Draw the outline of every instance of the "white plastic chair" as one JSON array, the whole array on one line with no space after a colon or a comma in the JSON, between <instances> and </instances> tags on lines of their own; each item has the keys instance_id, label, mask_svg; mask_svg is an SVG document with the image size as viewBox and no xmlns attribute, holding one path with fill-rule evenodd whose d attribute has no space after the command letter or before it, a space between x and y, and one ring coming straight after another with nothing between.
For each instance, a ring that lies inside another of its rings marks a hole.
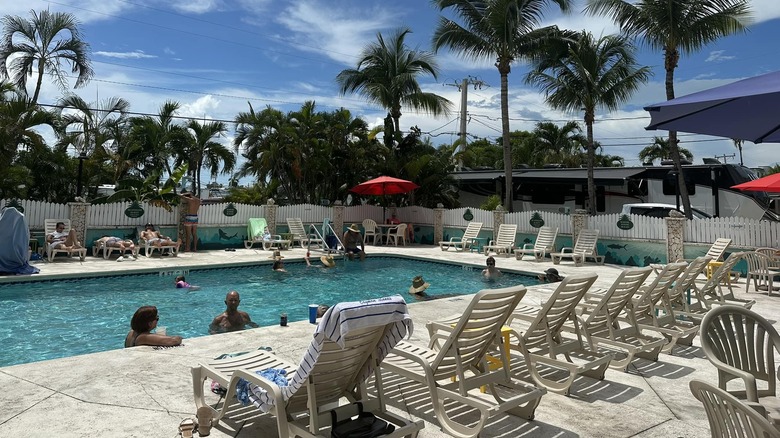
<instances>
[{"instance_id":1,"label":"white plastic chair","mask_svg":"<svg viewBox=\"0 0 780 438\"><path fill-rule=\"evenodd\" d=\"M364 245L368 243L370 237L372 244L376 245L377 236L379 237L381 242L381 235L378 231L376 221L370 219L366 219L362 221L363 230L364 228L363 241Z\"/></svg>"}]
</instances>

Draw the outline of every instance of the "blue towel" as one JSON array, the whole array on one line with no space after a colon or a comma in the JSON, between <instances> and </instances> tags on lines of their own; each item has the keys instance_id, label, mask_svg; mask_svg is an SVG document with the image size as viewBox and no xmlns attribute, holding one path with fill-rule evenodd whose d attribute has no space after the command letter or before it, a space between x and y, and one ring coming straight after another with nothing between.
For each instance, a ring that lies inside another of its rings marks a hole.
<instances>
[{"instance_id":1,"label":"blue towel","mask_svg":"<svg viewBox=\"0 0 780 438\"><path fill-rule=\"evenodd\" d=\"M270 368L265 370L256 371L256 374L269 380L281 387L288 386L288 382L286 376L286 370ZM237 384L236 389L237 393L236 396L239 402L246 406L251 404L253 402L250 398L250 382L242 378L241 378Z\"/></svg>"},{"instance_id":2,"label":"blue towel","mask_svg":"<svg viewBox=\"0 0 780 438\"><path fill-rule=\"evenodd\" d=\"M28 264L28 260L30 235L29 230L25 222L24 215L15 208L4 208L0 214L0 274L7 274L26 275L38 273L39 269Z\"/></svg>"}]
</instances>

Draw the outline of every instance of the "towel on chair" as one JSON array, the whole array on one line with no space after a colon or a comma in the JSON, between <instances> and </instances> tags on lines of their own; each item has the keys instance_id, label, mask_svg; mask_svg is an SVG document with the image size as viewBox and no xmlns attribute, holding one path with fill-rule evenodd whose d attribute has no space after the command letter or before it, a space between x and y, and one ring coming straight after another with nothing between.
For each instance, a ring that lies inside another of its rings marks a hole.
<instances>
[{"instance_id":1,"label":"towel on chair","mask_svg":"<svg viewBox=\"0 0 780 438\"><path fill-rule=\"evenodd\" d=\"M363 301L339 303L330 308L322 318L316 329L311 343L295 372L288 376L288 386L281 388L283 399L287 400L304 385L320 354L325 339L335 342L344 348L344 341L349 332L358 329L377 326L390 325L376 351L376 360L381 361L398 342L413 332L413 324L410 316L407 312L406 304L400 294L388 297ZM264 412L269 412L275 402L265 391L258 387L250 384L248 400ZM361 374L361 379L365 380L374 371L370 360Z\"/></svg>"}]
</instances>

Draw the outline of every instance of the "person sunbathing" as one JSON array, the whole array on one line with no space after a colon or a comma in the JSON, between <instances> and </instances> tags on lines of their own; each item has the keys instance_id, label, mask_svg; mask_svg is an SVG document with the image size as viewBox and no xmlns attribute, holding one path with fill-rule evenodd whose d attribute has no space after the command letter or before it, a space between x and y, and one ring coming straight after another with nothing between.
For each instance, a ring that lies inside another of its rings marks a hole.
<instances>
[{"instance_id":1,"label":"person sunbathing","mask_svg":"<svg viewBox=\"0 0 780 438\"><path fill-rule=\"evenodd\" d=\"M81 243L77 240L74 228L68 231L70 232L64 232L65 226L64 222L57 222L54 232L50 233L46 236L46 241L49 246L49 249L56 249L65 250L69 252L73 250L82 248Z\"/></svg>"},{"instance_id":2,"label":"person sunbathing","mask_svg":"<svg viewBox=\"0 0 780 438\"><path fill-rule=\"evenodd\" d=\"M159 231L156 231L154 227L150 222L145 225L145 230L141 232L141 238L150 244L158 248L163 246L167 246L180 245L180 243L172 240L170 237L162 235Z\"/></svg>"},{"instance_id":3,"label":"person sunbathing","mask_svg":"<svg viewBox=\"0 0 780 438\"><path fill-rule=\"evenodd\" d=\"M99 242L102 242L104 246L109 247L118 248L121 252L123 256L128 249L131 253L136 258L135 246L134 241L127 239L123 239L119 237L105 235L100 238L96 240Z\"/></svg>"},{"instance_id":4,"label":"person sunbathing","mask_svg":"<svg viewBox=\"0 0 780 438\"><path fill-rule=\"evenodd\" d=\"M125 348L144 345L151 346L176 346L181 345L182 340L182 336L168 336L167 334L155 333L151 331L157 328L159 317L156 306L142 306L136 311L131 320L131 330L127 335L124 344Z\"/></svg>"}]
</instances>

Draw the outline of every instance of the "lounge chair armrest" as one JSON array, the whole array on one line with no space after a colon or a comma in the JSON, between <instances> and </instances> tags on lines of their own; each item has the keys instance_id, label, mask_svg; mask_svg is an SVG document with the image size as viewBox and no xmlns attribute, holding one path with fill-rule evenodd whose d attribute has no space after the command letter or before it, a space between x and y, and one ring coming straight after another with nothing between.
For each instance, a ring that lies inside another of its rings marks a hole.
<instances>
[{"instance_id":1,"label":"lounge chair armrest","mask_svg":"<svg viewBox=\"0 0 780 438\"><path fill-rule=\"evenodd\" d=\"M232 374L229 387L234 388L237 383L239 378L242 378L259 387L271 395L275 401L275 405L279 408L284 408L284 401L280 387L275 383L265 378L247 370L241 369L237 369Z\"/></svg>"},{"instance_id":2,"label":"lounge chair armrest","mask_svg":"<svg viewBox=\"0 0 780 438\"><path fill-rule=\"evenodd\" d=\"M451 237L449 241L451 243L456 243L461 242L463 241L462 237Z\"/></svg>"},{"instance_id":3,"label":"lounge chair armrest","mask_svg":"<svg viewBox=\"0 0 780 438\"><path fill-rule=\"evenodd\" d=\"M573 247L562 247L560 253L573 253Z\"/></svg>"},{"instance_id":4,"label":"lounge chair armrest","mask_svg":"<svg viewBox=\"0 0 780 438\"><path fill-rule=\"evenodd\" d=\"M534 244L528 243L524 243L526 244L523 244L522 250L529 250L534 249Z\"/></svg>"}]
</instances>

